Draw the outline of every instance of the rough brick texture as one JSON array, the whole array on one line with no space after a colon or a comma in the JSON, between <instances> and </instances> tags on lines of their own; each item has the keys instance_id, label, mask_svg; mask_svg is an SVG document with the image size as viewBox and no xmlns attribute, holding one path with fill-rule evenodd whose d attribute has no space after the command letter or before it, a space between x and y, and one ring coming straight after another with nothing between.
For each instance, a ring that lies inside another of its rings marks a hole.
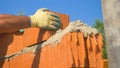
<instances>
[{"instance_id":1,"label":"rough brick texture","mask_svg":"<svg viewBox=\"0 0 120 68\"><path fill-rule=\"evenodd\" d=\"M9 55L10 54L19 51L25 47L28 46L47 40L50 36L54 34L54 32L52 31L44 31L37 28L29 28L24 30L26 31L24 33L14 32L16 33L0 34L0 35L0 68L67 68L71 67L76 68L80 67L83 68L103 68L102 51L102 38L101 34L93 35L95 34L89 35L86 37L83 36L83 33L79 32L77 32L67 33L62 39L59 44L56 44L56 46L52 48L51 45L48 45L44 47L35 53L36 54L30 53L25 53L16 57L13 58L9 60L2 60L5 58L1 58L1 56ZM65 28L68 25L69 21L69 16L68 16L64 14L56 13L57 14L60 16L61 22L62 23L61 28Z\"/></svg>"},{"instance_id":2,"label":"rough brick texture","mask_svg":"<svg viewBox=\"0 0 120 68\"><path fill-rule=\"evenodd\" d=\"M1 47L0 52L0 56L4 56L4 55L13 53L17 51L19 51L25 47L28 46L38 43L39 43L46 40L52 35L56 32L54 31L48 31L42 30L38 28L28 28L26 29L25 29L24 33L17 32L11 33L6 33L0 34L0 49ZM62 29L68 26L69 22L69 16L65 14L55 13L59 15L61 22L61 27L60 28Z\"/></svg>"}]
</instances>

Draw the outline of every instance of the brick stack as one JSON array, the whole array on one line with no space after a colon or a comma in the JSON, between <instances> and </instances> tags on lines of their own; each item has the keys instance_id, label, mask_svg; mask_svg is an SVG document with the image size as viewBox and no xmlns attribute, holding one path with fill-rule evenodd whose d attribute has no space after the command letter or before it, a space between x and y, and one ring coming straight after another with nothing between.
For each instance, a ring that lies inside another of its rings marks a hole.
<instances>
[{"instance_id":1,"label":"brick stack","mask_svg":"<svg viewBox=\"0 0 120 68\"><path fill-rule=\"evenodd\" d=\"M74 67L89 68L93 67L94 68L103 68L102 51L102 38L101 34L94 35L94 34L89 35L85 38L81 32L72 32L74 33L69 33L64 36L59 44L55 44L57 45L53 48L51 48L51 45L46 46L44 47L35 54L31 53L26 53L13 58L9 60L3 59L5 58L0 58L0 68L63 68ZM56 32L52 31L44 31L37 28L29 28L24 30L26 31L23 33L16 32L12 33L8 33L0 34L0 57L2 57L19 51L24 48L24 47L33 45L34 44L42 42L46 40L52 35ZM62 23L61 28L66 28L69 23L69 16L64 14L56 13L57 14L60 16L61 22Z\"/></svg>"}]
</instances>

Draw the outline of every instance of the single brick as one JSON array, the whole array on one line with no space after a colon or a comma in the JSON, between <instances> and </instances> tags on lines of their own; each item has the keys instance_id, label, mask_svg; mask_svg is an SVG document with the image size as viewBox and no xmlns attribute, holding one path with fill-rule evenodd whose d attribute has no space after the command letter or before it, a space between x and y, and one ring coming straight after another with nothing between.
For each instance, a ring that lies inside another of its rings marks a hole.
<instances>
[{"instance_id":1,"label":"single brick","mask_svg":"<svg viewBox=\"0 0 120 68\"><path fill-rule=\"evenodd\" d=\"M72 49L73 61L74 65L73 63L73 67L78 67L80 64L78 57L77 46L78 39L77 36L77 32L73 32L75 33L71 33L72 38L71 39L71 44L70 42Z\"/></svg>"},{"instance_id":2,"label":"single brick","mask_svg":"<svg viewBox=\"0 0 120 68\"><path fill-rule=\"evenodd\" d=\"M80 64L79 67L85 67L86 59L87 56L86 55L85 45L84 41L85 43L83 33L79 32L78 34L77 32L77 37L78 35L77 39L78 37L77 48L78 56Z\"/></svg>"},{"instance_id":3,"label":"single brick","mask_svg":"<svg viewBox=\"0 0 120 68\"><path fill-rule=\"evenodd\" d=\"M97 36L97 42L96 55L96 60L97 68L104 68L103 64L102 51L102 45L103 47L102 39L102 35L99 33Z\"/></svg>"},{"instance_id":4,"label":"single brick","mask_svg":"<svg viewBox=\"0 0 120 68\"><path fill-rule=\"evenodd\" d=\"M96 67L96 50L97 44L96 39L94 34L93 33L90 37L90 41L91 47L89 49L90 53L89 54L89 61L90 67Z\"/></svg>"}]
</instances>

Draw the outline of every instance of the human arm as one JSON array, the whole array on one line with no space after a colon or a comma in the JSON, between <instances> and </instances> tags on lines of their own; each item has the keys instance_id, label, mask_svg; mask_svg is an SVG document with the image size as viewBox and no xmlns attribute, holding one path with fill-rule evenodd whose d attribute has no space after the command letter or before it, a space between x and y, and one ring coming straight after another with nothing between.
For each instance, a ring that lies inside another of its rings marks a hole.
<instances>
[{"instance_id":1,"label":"human arm","mask_svg":"<svg viewBox=\"0 0 120 68\"><path fill-rule=\"evenodd\" d=\"M43 29L53 30L57 30L60 26L60 22L59 17L55 14L51 12L46 12L49 10L47 9L38 9L34 15L28 16L19 16L7 14L0 14L0 33L4 33L13 32L24 28L33 27L37 27Z\"/></svg>"},{"instance_id":2,"label":"human arm","mask_svg":"<svg viewBox=\"0 0 120 68\"><path fill-rule=\"evenodd\" d=\"M30 27L30 18L27 16L19 16L7 14L0 14L0 33L7 33L16 31L21 29Z\"/></svg>"}]
</instances>

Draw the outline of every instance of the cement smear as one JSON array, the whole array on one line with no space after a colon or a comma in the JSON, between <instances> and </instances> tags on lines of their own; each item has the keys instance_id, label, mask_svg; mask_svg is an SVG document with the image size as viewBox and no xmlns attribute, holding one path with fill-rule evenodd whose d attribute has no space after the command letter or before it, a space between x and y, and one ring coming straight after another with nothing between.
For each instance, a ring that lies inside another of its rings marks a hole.
<instances>
[{"instance_id":1,"label":"cement smear","mask_svg":"<svg viewBox=\"0 0 120 68\"><path fill-rule=\"evenodd\" d=\"M59 30L52 36L46 41L36 45L31 45L33 46L26 47L20 51L6 56L2 57L0 57L0 60L7 59L9 60L12 59L12 58L20 55L28 52L32 52L35 53L36 52L43 47L50 44L53 48L54 46L54 45L58 44L61 40L64 35L70 32L78 32L78 31L83 33L85 38L87 35L88 34L94 33L95 34L99 32L96 30L96 29L89 26L85 24L83 24L79 19L78 21L72 22L69 23L71 24L67 25L69 26L62 30Z\"/></svg>"},{"instance_id":2,"label":"cement smear","mask_svg":"<svg viewBox=\"0 0 120 68\"><path fill-rule=\"evenodd\" d=\"M63 36L68 33L71 32L78 32L78 31L83 33L85 38L87 35L87 34L91 34L92 33L97 34L98 32L96 29L89 26L85 24L83 24L79 19L78 21L72 22L67 26L69 27L66 27L66 28L62 30L58 30L55 35L54 35L47 40L48 41L42 42L44 43L40 46L43 47L46 45L51 44L53 45L59 43Z\"/></svg>"}]
</instances>

